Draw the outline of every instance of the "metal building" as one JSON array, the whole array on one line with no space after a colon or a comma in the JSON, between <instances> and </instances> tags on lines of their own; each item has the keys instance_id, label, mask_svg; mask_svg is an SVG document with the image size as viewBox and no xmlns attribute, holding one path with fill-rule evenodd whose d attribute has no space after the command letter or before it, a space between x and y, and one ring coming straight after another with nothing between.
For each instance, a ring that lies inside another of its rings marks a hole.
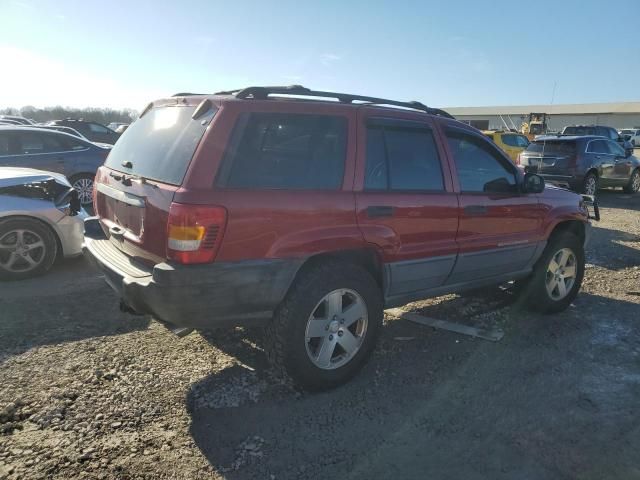
<instances>
[{"instance_id":1,"label":"metal building","mask_svg":"<svg viewBox=\"0 0 640 480\"><path fill-rule=\"evenodd\" d=\"M519 129L522 123L526 121L530 113L546 113L548 128L552 131L560 131L564 126L580 124L594 124L610 126L617 128L640 128L640 102L622 102L614 103L574 104L544 105L505 106L487 107L459 107L443 108L459 120L469 123L479 129L499 129L514 128Z\"/></svg>"}]
</instances>

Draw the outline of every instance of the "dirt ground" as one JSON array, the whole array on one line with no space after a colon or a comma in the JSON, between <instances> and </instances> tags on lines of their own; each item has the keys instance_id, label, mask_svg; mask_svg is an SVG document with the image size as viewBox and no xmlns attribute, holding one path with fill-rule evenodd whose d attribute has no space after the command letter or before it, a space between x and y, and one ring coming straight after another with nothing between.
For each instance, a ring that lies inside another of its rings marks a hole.
<instances>
[{"instance_id":1,"label":"dirt ground","mask_svg":"<svg viewBox=\"0 0 640 480\"><path fill-rule=\"evenodd\" d=\"M640 195L602 192L602 220L596 227L587 255L588 267L582 292L566 313L544 317L515 309L509 290L490 289L473 295L443 297L410 306L425 314L471 325L504 329L504 339L494 343L388 318L378 348L363 372L347 386L322 394L300 394L270 379L257 332L196 333L180 340L156 323L119 313L115 296L82 259L59 264L49 276L30 281L0 284L0 479L37 478L85 479L202 478L253 479L336 478L471 479L640 479Z\"/></svg>"}]
</instances>

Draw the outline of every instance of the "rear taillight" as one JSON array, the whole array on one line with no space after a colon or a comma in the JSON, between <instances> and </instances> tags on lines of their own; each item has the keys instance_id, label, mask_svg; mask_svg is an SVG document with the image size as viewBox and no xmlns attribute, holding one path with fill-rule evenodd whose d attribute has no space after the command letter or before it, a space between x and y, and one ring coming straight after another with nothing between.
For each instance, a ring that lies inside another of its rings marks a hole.
<instances>
[{"instance_id":1,"label":"rear taillight","mask_svg":"<svg viewBox=\"0 0 640 480\"><path fill-rule=\"evenodd\" d=\"M167 229L167 257L179 263L186 264L208 263L214 260L219 249L226 225L227 216L226 209L215 206L195 205L172 203L170 207Z\"/></svg>"}]
</instances>

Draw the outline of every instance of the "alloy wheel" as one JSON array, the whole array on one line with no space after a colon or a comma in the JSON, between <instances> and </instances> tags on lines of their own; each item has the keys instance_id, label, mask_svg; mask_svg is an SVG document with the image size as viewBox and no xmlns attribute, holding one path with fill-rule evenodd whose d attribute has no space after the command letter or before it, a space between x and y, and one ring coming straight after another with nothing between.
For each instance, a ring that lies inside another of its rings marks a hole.
<instances>
[{"instance_id":1,"label":"alloy wheel","mask_svg":"<svg viewBox=\"0 0 640 480\"><path fill-rule=\"evenodd\" d=\"M563 248L555 253L552 257L546 273L546 290L550 297L555 301L559 301L565 298L571 290L576 280L577 272L577 257L571 249L567 248Z\"/></svg>"},{"instance_id":2,"label":"alloy wheel","mask_svg":"<svg viewBox=\"0 0 640 480\"><path fill-rule=\"evenodd\" d=\"M596 191L597 183L596 178L593 176L588 176L588 177L585 182L585 188L584 186L585 194L591 195L595 195Z\"/></svg>"},{"instance_id":3,"label":"alloy wheel","mask_svg":"<svg viewBox=\"0 0 640 480\"><path fill-rule=\"evenodd\" d=\"M631 188L632 192L636 193L636 192L640 191L640 172L636 170L633 175L632 177L631 184Z\"/></svg>"},{"instance_id":4,"label":"alloy wheel","mask_svg":"<svg viewBox=\"0 0 640 480\"><path fill-rule=\"evenodd\" d=\"M92 202L93 190L93 180L86 178L80 178L74 182L72 186L78 193L78 197L81 204L84 205L90 204Z\"/></svg>"},{"instance_id":5,"label":"alloy wheel","mask_svg":"<svg viewBox=\"0 0 640 480\"><path fill-rule=\"evenodd\" d=\"M28 272L38 267L45 258L46 250L45 244L42 238L36 233L30 230L22 229L14 229L4 234L0 239L0 266L7 271L15 273L19 273Z\"/></svg>"},{"instance_id":6,"label":"alloy wheel","mask_svg":"<svg viewBox=\"0 0 640 480\"><path fill-rule=\"evenodd\" d=\"M338 289L327 294L318 303L307 321L305 336L307 354L314 365L322 369L331 370L341 367L351 360L361 347L366 334L368 323L368 315L365 301L356 291L349 289Z\"/></svg>"}]
</instances>

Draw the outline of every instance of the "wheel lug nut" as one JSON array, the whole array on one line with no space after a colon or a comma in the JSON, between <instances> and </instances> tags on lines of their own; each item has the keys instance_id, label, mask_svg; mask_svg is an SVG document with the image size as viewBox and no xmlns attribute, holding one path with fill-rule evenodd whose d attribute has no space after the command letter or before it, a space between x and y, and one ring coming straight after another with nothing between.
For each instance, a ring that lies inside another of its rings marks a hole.
<instances>
[{"instance_id":1,"label":"wheel lug nut","mask_svg":"<svg viewBox=\"0 0 640 480\"><path fill-rule=\"evenodd\" d=\"M329 340L333 340L333 335L329 335Z\"/></svg>"},{"instance_id":2,"label":"wheel lug nut","mask_svg":"<svg viewBox=\"0 0 640 480\"><path fill-rule=\"evenodd\" d=\"M343 336L343 331L341 330L339 331L338 332L338 336L341 337Z\"/></svg>"},{"instance_id":3,"label":"wheel lug nut","mask_svg":"<svg viewBox=\"0 0 640 480\"><path fill-rule=\"evenodd\" d=\"M344 319L340 319L340 324L344 324L345 322L345 320Z\"/></svg>"}]
</instances>

